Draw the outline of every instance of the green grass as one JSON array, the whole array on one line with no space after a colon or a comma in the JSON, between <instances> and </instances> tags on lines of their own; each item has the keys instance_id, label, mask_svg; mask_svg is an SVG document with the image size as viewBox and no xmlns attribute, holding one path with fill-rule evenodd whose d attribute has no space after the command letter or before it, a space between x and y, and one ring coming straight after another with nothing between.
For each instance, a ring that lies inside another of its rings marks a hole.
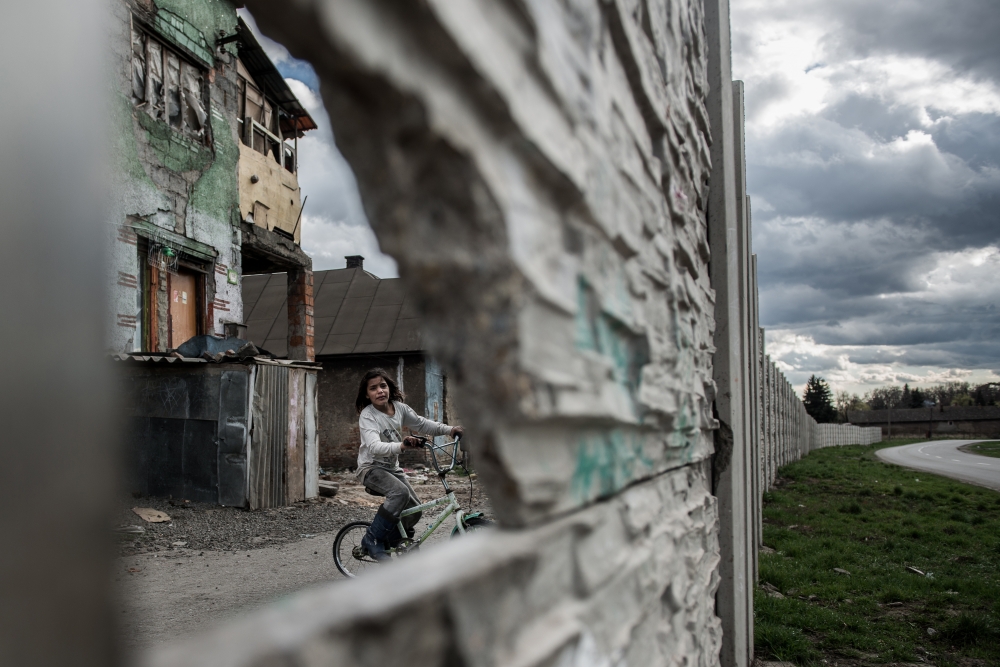
<instances>
[{"instance_id":1,"label":"green grass","mask_svg":"<svg viewBox=\"0 0 1000 667\"><path fill-rule=\"evenodd\" d=\"M759 554L760 582L775 586L786 597L777 600L758 587L755 593L755 641L757 658L788 660L800 665L822 665L821 660L861 665L921 661L936 665L965 664L1000 665L1000 493L885 464L875 458L874 449L924 440L896 440L873 447L833 447L819 450L779 471L781 483L764 496L764 544L777 552ZM909 565L929 574L923 577L905 570ZM849 571L850 576L833 572L833 567Z\"/></svg>"},{"instance_id":2,"label":"green grass","mask_svg":"<svg viewBox=\"0 0 1000 667\"><path fill-rule=\"evenodd\" d=\"M970 452L985 456L1000 458L1000 441L990 441L986 442L982 442L965 445L959 448Z\"/></svg>"}]
</instances>

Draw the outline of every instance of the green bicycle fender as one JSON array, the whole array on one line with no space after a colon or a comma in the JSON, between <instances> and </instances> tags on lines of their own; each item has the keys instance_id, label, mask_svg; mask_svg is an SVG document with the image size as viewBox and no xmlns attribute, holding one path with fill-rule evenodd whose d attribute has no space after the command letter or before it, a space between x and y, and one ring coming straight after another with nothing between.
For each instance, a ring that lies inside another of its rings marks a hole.
<instances>
[{"instance_id":1,"label":"green bicycle fender","mask_svg":"<svg viewBox=\"0 0 1000 667\"><path fill-rule=\"evenodd\" d=\"M475 518L479 518L483 517L484 513L482 512L472 512L474 513L463 514L463 521L469 519ZM452 530L451 535L453 536L458 533L458 526L456 525Z\"/></svg>"}]
</instances>

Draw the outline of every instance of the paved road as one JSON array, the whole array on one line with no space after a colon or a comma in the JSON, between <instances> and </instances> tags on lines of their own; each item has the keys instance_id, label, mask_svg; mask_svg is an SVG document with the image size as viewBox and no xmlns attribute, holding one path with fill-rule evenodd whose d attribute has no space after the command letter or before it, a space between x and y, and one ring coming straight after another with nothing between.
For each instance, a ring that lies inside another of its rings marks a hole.
<instances>
[{"instance_id":1,"label":"paved road","mask_svg":"<svg viewBox=\"0 0 1000 667\"><path fill-rule=\"evenodd\" d=\"M940 440L888 448L877 450L876 455L884 461L912 469L929 472L1000 491L1000 458L982 456L958 450L961 445L977 442L977 440Z\"/></svg>"}]
</instances>

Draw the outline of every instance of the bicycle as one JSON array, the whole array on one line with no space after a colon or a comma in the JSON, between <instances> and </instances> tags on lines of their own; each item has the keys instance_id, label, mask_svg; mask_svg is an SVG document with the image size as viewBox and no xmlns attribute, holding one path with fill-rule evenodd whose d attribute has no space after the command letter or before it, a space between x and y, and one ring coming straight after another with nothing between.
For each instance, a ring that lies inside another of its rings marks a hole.
<instances>
[{"instance_id":1,"label":"bicycle","mask_svg":"<svg viewBox=\"0 0 1000 667\"><path fill-rule=\"evenodd\" d=\"M408 536L400 519L396 529L403 538L393 545L387 545L386 551L392 557L399 557L417 549L440 527L449 516L455 514L456 524L451 533L452 538L471 532L491 528L494 523L482 517L482 512L464 513L445 477L459 464L469 475L467 452L460 446L461 436L457 436L454 441L439 446L425 438L421 438L423 447L429 449L432 464L445 490L445 496L413 507L400 513L400 518L445 504L444 510L436 517L419 537L412 538ZM333 558L337 568L345 576L353 578L377 563L361 546L361 542L371 522L357 521L347 524L338 533L333 544ZM435 450L446 452L447 447L452 447L450 466L441 467ZM470 503L472 499L472 480L470 475ZM462 452L461 461L457 455Z\"/></svg>"}]
</instances>

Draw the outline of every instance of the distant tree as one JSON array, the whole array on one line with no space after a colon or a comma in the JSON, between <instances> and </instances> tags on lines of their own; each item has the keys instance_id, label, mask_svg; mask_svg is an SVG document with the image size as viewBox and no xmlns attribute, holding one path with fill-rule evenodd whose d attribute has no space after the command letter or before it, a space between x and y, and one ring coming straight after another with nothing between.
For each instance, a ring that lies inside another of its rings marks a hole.
<instances>
[{"instance_id":1,"label":"distant tree","mask_svg":"<svg viewBox=\"0 0 1000 667\"><path fill-rule=\"evenodd\" d=\"M977 406L991 406L1000 404L1000 383L992 382L979 385L972 391L972 396Z\"/></svg>"},{"instance_id":2,"label":"distant tree","mask_svg":"<svg viewBox=\"0 0 1000 667\"><path fill-rule=\"evenodd\" d=\"M968 382L959 382L955 381L932 387L927 390L930 399L935 401L937 405L944 406L954 405L955 398L961 395L971 395L972 389Z\"/></svg>"},{"instance_id":3,"label":"distant tree","mask_svg":"<svg viewBox=\"0 0 1000 667\"><path fill-rule=\"evenodd\" d=\"M866 411L871 409L869 405L858 395L844 391L836 392L835 405L838 415L838 419L841 423L845 423L849 421L848 412Z\"/></svg>"},{"instance_id":4,"label":"distant tree","mask_svg":"<svg viewBox=\"0 0 1000 667\"><path fill-rule=\"evenodd\" d=\"M974 399L970 394L966 393L959 393L952 397L951 401L951 405L958 406L970 406L974 405Z\"/></svg>"},{"instance_id":5,"label":"distant tree","mask_svg":"<svg viewBox=\"0 0 1000 667\"><path fill-rule=\"evenodd\" d=\"M897 386L890 385L881 387L872 390L866 394L864 399L867 404L874 410L897 409L903 407L902 400L903 389Z\"/></svg>"},{"instance_id":6,"label":"distant tree","mask_svg":"<svg viewBox=\"0 0 1000 667\"><path fill-rule=\"evenodd\" d=\"M834 405L830 388L823 378L813 375L807 382L803 398L803 402L808 413L819 423L831 423L837 421L837 411Z\"/></svg>"},{"instance_id":7,"label":"distant tree","mask_svg":"<svg viewBox=\"0 0 1000 667\"><path fill-rule=\"evenodd\" d=\"M912 407L912 393L907 383L904 385L900 402L900 407L907 408Z\"/></svg>"},{"instance_id":8,"label":"distant tree","mask_svg":"<svg viewBox=\"0 0 1000 667\"><path fill-rule=\"evenodd\" d=\"M908 407L913 408L920 408L924 407L925 396L923 392L918 388L914 388L911 393L910 399Z\"/></svg>"}]
</instances>

